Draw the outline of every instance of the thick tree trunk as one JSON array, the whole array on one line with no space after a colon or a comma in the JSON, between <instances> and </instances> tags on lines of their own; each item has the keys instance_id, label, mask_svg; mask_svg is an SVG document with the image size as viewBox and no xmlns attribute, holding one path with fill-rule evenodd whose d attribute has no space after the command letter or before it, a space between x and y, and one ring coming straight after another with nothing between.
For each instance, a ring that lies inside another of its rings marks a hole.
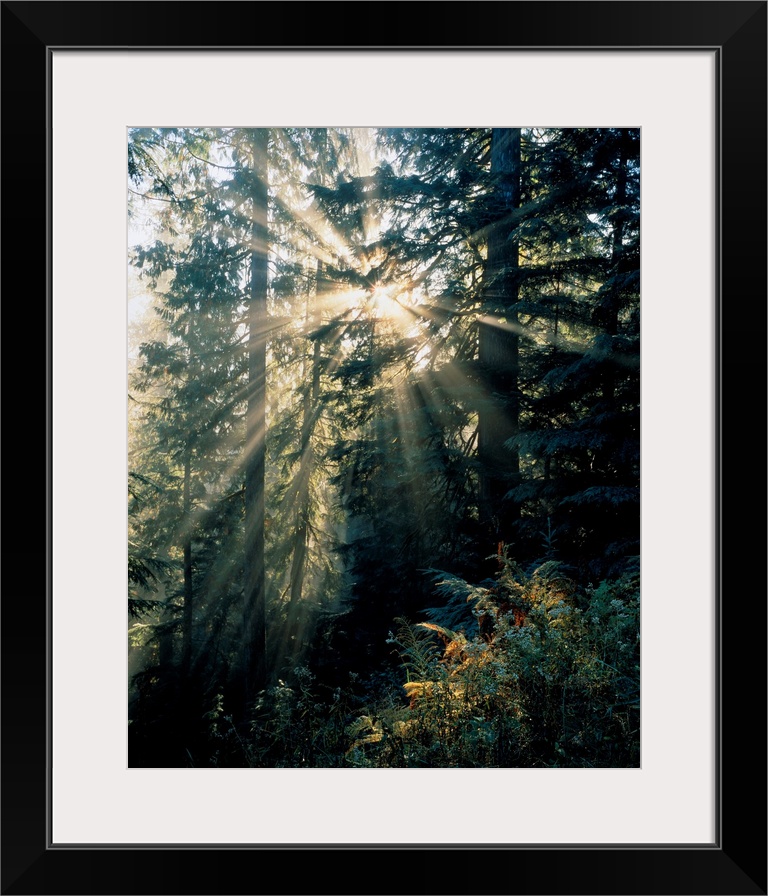
<instances>
[{"instance_id":1,"label":"thick tree trunk","mask_svg":"<svg viewBox=\"0 0 768 896\"><path fill-rule=\"evenodd\" d=\"M251 277L249 310L247 423L246 430L244 567L245 571L244 617L244 636L243 640L246 708L250 707L257 695L267 684L266 641L266 601L264 547L265 496L266 366L267 333L268 241L267 213L268 209L267 151L269 133L265 128L252 131L253 164Z\"/></svg>"},{"instance_id":2,"label":"thick tree trunk","mask_svg":"<svg viewBox=\"0 0 768 896\"><path fill-rule=\"evenodd\" d=\"M519 352L518 320L517 316L519 252L518 240L511 237L514 224L510 217L520 204L521 137L519 128L511 129L493 129L491 141L491 171L494 183L494 191L491 200L494 219L489 228L487 261L485 275L485 302L488 313L479 326L479 363L487 393L479 418L479 435L478 448L481 467L480 490L480 522L492 545L512 542L514 524L519 517L519 504L504 497L519 481L519 453L504 444L518 433L519 419L518 366Z\"/></svg>"}]
</instances>

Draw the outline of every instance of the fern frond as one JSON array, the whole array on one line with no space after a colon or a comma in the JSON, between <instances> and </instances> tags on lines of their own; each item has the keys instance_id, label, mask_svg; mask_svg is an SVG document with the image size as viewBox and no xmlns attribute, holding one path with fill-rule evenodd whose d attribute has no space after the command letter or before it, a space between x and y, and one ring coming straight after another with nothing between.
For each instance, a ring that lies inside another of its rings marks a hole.
<instances>
[{"instance_id":1,"label":"fern frond","mask_svg":"<svg viewBox=\"0 0 768 896\"><path fill-rule=\"evenodd\" d=\"M418 623L416 627L435 632L439 634L445 641L447 643L454 641L466 640L462 634L453 631L440 625L433 623Z\"/></svg>"},{"instance_id":2,"label":"fern frond","mask_svg":"<svg viewBox=\"0 0 768 896\"><path fill-rule=\"evenodd\" d=\"M369 715L363 715L354 721L347 729L348 734L356 739L353 742L346 752L347 755L356 749L366 744L377 743L383 740L384 734L383 726L380 720L376 719Z\"/></svg>"},{"instance_id":3,"label":"fern frond","mask_svg":"<svg viewBox=\"0 0 768 896\"><path fill-rule=\"evenodd\" d=\"M439 652L435 643L426 633L422 633L417 625L412 625L405 618L399 617L394 620L399 624L398 634L394 641L400 648L400 652L403 664L408 671L413 673L417 679L427 679L433 674Z\"/></svg>"}]
</instances>

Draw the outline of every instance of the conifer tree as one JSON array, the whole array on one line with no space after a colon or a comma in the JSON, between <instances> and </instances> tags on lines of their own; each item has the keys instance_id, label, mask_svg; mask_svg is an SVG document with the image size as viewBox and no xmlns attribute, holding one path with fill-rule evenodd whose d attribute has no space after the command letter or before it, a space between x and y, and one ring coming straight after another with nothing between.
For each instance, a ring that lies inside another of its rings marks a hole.
<instances>
[{"instance_id":1,"label":"conifer tree","mask_svg":"<svg viewBox=\"0 0 768 896\"><path fill-rule=\"evenodd\" d=\"M514 441L527 463L526 475L514 494L523 506L522 535L532 554L545 533L560 555L586 576L598 578L610 570L617 574L639 551L639 132L625 129L547 131L540 136L534 167L537 215L520 225L540 233L537 254L521 289L520 309L540 348L531 355L521 433Z\"/></svg>"},{"instance_id":2,"label":"conifer tree","mask_svg":"<svg viewBox=\"0 0 768 896\"><path fill-rule=\"evenodd\" d=\"M167 194L158 239L135 252L135 261L157 293L156 312L165 325L158 338L140 345L141 362L132 386L140 393L153 395L147 407L145 472L165 467L164 513L170 516L165 548L178 560L180 576L165 588L170 600L178 608L178 651L180 731L184 732L206 698L200 691L203 668L211 664L207 631L217 627L237 593L237 581L231 563L237 506L231 495L237 492L237 467L232 460L242 427L236 411L243 372L239 314L241 257L222 206L220 183L205 158L213 139L205 132L171 130L155 133L152 137Z\"/></svg>"},{"instance_id":3,"label":"conifer tree","mask_svg":"<svg viewBox=\"0 0 768 896\"><path fill-rule=\"evenodd\" d=\"M250 703L267 682L266 627L266 590L264 554L266 429L266 377L268 320L267 301L268 279L268 133L266 129L256 129L248 135L248 144L243 156L247 165L241 173L246 174L251 226L249 251L250 277L248 304L248 341L247 345L248 373L245 450L244 582L243 666L246 705Z\"/></svg>"},{"instance_id":4,"label":"conifer tree","mask_svg":"<svg viewBox=\"0 0 768 896\"><path fill-rule=\"evenodd\" d=\"M483 313L478 324L478 363L486 396L479 415L478 450L481 469L479 506L481 523L488 528L492 543L510 542L513 538L513 528L519 516L519 507L507 494L519 484L519 459L517 449L509 444L518 434L520 408L519 383L520 326L517 307L519 288L519 244L515 214L520 205L521 185L521 129L493 128L490 140L490 181L486 205L489 222L487 226L487 252L483 276Z\"/></svg>"}]
</instances>

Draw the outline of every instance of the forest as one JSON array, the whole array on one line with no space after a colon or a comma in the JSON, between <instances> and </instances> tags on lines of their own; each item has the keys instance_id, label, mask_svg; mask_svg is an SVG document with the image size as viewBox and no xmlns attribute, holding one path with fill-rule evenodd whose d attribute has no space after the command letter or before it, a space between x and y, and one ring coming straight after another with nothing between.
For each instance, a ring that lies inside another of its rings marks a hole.
<instances>
[{"instance_id":1,"label":"forest","mask_svg":"<svg viewBox=\"0 0 768 896\"><path fill-rule=\"evenodd\" d=\"M127 725L130 767L239 768L640 767L640 130L628 128L245 128L170 127L127 130L128 304L127 610L129 683Z\"/></svg>"}]
</instances>

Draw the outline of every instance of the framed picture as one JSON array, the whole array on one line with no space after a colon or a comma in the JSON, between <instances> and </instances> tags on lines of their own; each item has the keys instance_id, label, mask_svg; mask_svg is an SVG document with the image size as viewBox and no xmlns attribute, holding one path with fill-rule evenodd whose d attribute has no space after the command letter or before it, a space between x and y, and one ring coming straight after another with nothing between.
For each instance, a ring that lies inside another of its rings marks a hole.
<instances>
[{"instance_id":1,"label":"framed picture","mask_svg":"<svg viewBox=\"0 0 768 896\"><path fill-rule=\"evenodd\" d=\"M338 45L340 7L318 4L104 4L8 2L2 3L5 143L6 296L15 295L20 268L46 307L46 580L4 600L3 893L408 892L766 894L765 715L765 587L756 562L764 553L765 369L766 2L686 2L526 2L354 7L350 14L364 32L375 21L375 38ZM132 762L127 742L126 581L126 179L130 128L326 128L336 124L359 128L618 129L639 139L641 283L641 747L639 764L462 767L224 767ZM40 223L46 207L46 251L18 221ZM439 40L427 24L402 25L418 9L427 23L439 11ZM13 526L23 536L18 556L29 556L32 526ZM29 393L19 389L18 419L29 420ZM27 305L12 332L29 332ZM742 510L760 494L759 514Z\"/></svg>"}]
</instances>

